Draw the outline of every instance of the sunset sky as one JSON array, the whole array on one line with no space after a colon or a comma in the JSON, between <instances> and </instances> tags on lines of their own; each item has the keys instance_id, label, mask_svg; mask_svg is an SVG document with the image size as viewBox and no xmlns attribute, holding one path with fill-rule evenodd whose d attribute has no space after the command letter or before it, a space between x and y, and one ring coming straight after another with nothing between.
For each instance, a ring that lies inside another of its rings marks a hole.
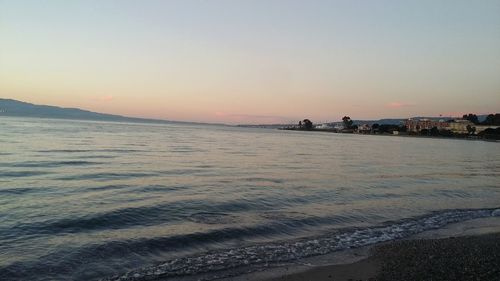
<instances>
[{"instance_id":1,"label":"sunset sky","mask_svg":"<svg viewBox=\"0 0 500 281\"><path fill-rule=\"evenodd\" d=\"M46 1L0 0L0 97L17 99L34 103L83 108L94 111L133 116L176 120L233 123L280 123L309 118L314 121L338 121L344 114L356 119L371 119L389 117L456 115L468 112L489 113L500 112L500 0L460 1L420 0L410 1L356 0L334 1L255 0L105 1Z\"/></svg>"}]
</instances>

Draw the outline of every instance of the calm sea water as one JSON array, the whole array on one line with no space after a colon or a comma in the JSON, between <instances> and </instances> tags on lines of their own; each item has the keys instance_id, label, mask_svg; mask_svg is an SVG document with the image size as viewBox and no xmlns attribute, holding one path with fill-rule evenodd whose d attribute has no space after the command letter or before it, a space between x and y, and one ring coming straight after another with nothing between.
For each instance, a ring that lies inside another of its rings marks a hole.
<instances>
[{"instance_id":1,"label":"calm sea water","mask_svg":"<svg viewBox=\"0 0 500 281\"><path fill-rule=\"evenodd\" d=\"M471 218L500 215L500 144L478 141L352 135L239 128L222 126L137 124L9 118L0 118L0 280L94 280L123 277L138 280L152 276L176 276L242 266L265 266L269 264L402 237L428 229Z\"/></svg>"}]
</instances>

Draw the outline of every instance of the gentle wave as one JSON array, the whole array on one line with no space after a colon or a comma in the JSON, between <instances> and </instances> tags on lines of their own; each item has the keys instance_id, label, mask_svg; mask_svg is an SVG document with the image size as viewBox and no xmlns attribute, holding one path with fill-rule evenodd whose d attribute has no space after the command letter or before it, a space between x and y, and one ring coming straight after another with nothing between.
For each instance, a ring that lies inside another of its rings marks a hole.
<instances>
[{"instance_id":1,"label":"gentle wave","mask_svg":"<svg viewBox=\"0 0 500 281\"><path fill-rule=\"evenodd\" d=\"M8 163L4 163L0 164L0 166L5 167L11 167L32 168L49 168L53 167L74 166L81 166L94 165L103 164L102 162L82 161L25 161L27 162Z\"/></svg>"},{"instance_id":2,"label":"gentle wave","mask_svg":"<svg viewBox=\"0 0 500 281\"><path fill-rule=\"evenodd\" d=\"M120 153L141 152L148 152L147 150L129 149L53 149L49 150L39 150L36 152L43 153L77 153L96 152L105 152Z\"/></svg>"},{"instance_id":3,"label":"gentle wave","mask_svg":"<svg viewBox=\"0 0 500 281\"><path fill-rule=\"evenodd\" d=\"M45 171L8 171L4 172L0 172L0 178L19 178L37 176L51 174L51 172Z\"/></svg>"},{"instance_id":4,"label":"gentle wave","mask_svg":"<svg viewBox=\"0 0 500 281\"><path fill-rule=\"evenodd\" d=\"M314 218L294 219L278 223L274 222L250 227L228 227L223 229L163 237L123 240L114 240L96 244L90 244L76 248L69 247L45 255L42 263L38 260L33 260L26 262L16 262L0 269L0 276L10 276L14 280L24 280L26 273L35 272L42 275L52 272L67 273L68 269L76 267L83 261L96 260L96 257L102 258L109 262L114 259L121 259L128 256L148 256L160 253L182 251L211 245L215 243L224 243L228 241L236 241L248 238L262 237L285 233L289 234L303 227L315 225L322 222ZM229 225L237 219L228 214L205 212L191 214L189 221L204 223L225 223ZM78 228L83 227L90 228L95 222L100 223L99 227L103 230L108 230L114 228L110 226L106 227L105 220L99 222L61 221L51 225L46 225L37 231L47 231L46 235L60 227L75 227L74 222ZM348 220L339 216L337 219L322 219L332 223ZM124 219L117 216L113 218L109 217L106 219ZM33 230L36 226L32 225L26 228ZM21 229L16 229L15 233L20 233ZM7 231L0 236L12 232ZM64 261L59 260L64 255ZM22 233L26 237L28 233ZM47 267L48 262L51 266Z\"/></svg>"},{"instance_id":5,"label":"gentle wave","mask_svg":"<svg viewBox=\"0 0 500 281\"><path fill-rule=\"evenodd\" d=\"M53 149L51 150L39 150L36 152L41 153L80 153L91 152L95 150L83 149Z\"/></svg>"},{"instance_id":6,"label":"gentle wave","mask_svg":"<svg viewBox=\"0 0 500 281\"><path fill-rule=\"evenodd\" d=\"M68 219L53 220L33 223L20 224L10 228L0 229L0 234L17 233L15 234L30 235L41 234L46 235L53 234L76 233L89 232L104 229L116 229L125 228L133 226L144 226L167 222L175 220L176 218L168 215L171 208L175 206L179 207L181 203L176 204L122 209L114 211L81 217Z\"/></svg>"},{"instance_id":7,"label":"gentle wave","mask_svg":"<svg viewBox=\"0 0 500 281\"><path fill-rule=\"evenodd\" d=\"M334 233L330 235L288 242L263 244L214 252L197 256L180 258L167 261L157 266L139 269L123 275L102 279L108 281L132 281L153 280L170 277L196 274L224 270L251 265L268 266L273 263L294 260L311 256L322 255L345 249L370 245L381 242L404 238L424 231L443 227L449 224L477 218L500 216L500 209L475 209L471 210L459 210L436 212L430 215L388 223L382 226L367 228L354 228Z\"/></svg>"},{"instance_id":8,"label":"gentle wave","mask_svg":"<svg viewBox=\"0 0 500 281\"><path fill-rule=\"evenodd\" d=\"M173 175L175 176L188 175L194 176L200 173L204 173L205 177L208 174L202 169L172 169L174 170L169 170L150 172L118 172L96 173L78 174L56 178L59 180L70 181L89 180L104 181L124 179L128 179L149 177L153 177ZM86 163L91 163L90 161Z\"/></svg>"},{"instance_id":9,"label":"gentle wave","mask_svg":"<svg viewBox=\"0 0 500 281\"><path fill-rule=\"evenodd\" d=\"M5 189L0 189L0 194L11 195L21 195L27 193L39 192L39 189L35 188L7 188Z\"/></svg>"},{"instance_id":10,"label":"gentle wave","mask_svg":"<svg viewBox=\"0 0 500 281\"><path fill-rule=\"evenodd\" d=\"M120 156L116 155L79 155L78 157L81 159L110 159L117 158Z\"/></svg>"},{"instance_id":11,"label":"gentle wave","mask_svg":"<svg viewBox=\"0 0 500 281\"><path fill-rule=\"evenodd\" d=\"M59 180L69 181L92 180L108 180L125 179L134 178L149 177L153 177L158 175L157 173L135 172L126 172L122 173L116 172L111 173L97 173L79 174L70 176L66 176L57 178Z\"/></svg>"},{"instance_id":12,"label":"gentle wave","mask_svg":"<svg viewBox=\"0 0 500 281\"><path fill-rule=\"evenodd\" d=\"M262 205L252 204L243 200L237 201L216 203L199 200L186 200L160 204L129 208L122 208L107 212L82 217L70 218L65 218L57 220L52 219L47 221L19 224L12 227L8 227L0 228L0 234L14 233L24 235L47 234L57 234L87 232L104 229L121 229L133 227L149 226L184 220L193 220L193 216L199 217L203 214L202 210L210 210L205 213L217 213L222 214L243 212L257 209L262 210L266 207ZM309 218L309 220L319 222L321 218ZM107 186L103 188L121 188L121 186ZM324 218L324 222L332 220ZM242 231L250 233L247 229ZM281 224L287 224L284 220ZM7 192L14 192L12 189ZM33 190L26 190L27 193Z\"/></svg>"},{"instance_id":13,"label":"gentle wave","mask_svg":"<svg viewBox=\"0 0 500 281\"><path fill-rule=\"evenodd\" d=\"M162 192L176 191L186 189L190 187L186 185L174 185L170 186L164 185L144 185L146 186L138 185L138 186L126 184L112 184L108 185L88 187L84 189L79 189L74 192L88 193L86 192L103 191L103 192L110 191L118 191L132 193L143 192L153 192L151 193L157 192L164 193Z\"/></svg>"}]
</instances>

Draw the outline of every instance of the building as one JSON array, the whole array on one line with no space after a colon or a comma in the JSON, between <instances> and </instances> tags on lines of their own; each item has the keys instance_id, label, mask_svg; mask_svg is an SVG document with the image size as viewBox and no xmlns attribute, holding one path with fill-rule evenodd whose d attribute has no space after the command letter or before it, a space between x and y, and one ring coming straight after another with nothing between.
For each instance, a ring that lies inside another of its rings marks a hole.
<instances>
[{"instance_id":1,"label":"building","mask_svg":"<svg viewBox=\"0 0 500 281\"><path fill-rule=\"evenodd\" d=\"M496 129L500 127L500 126L483 125L475 125L473 126L477 129L475 129L475 133L477 134L485 130L490 128L492 129Z\"/></svg>"},{"instance_id":2,"label":"building","mask_svg":"<svg viewBox=\"0 0 500 281\"><path fill-rule=\"evenodd\" d=\"M330 124L326 123L321 123L323 124L315 125L316 130L317 129L321 129L324 130L333 129L333 128Z\"/></svg>"},{"instance_id":3,"label":"building","mask_svg":"<svg viewBox=\"0 0 500 281\"><path fill-rule=\"evenodd\" d=\"M371 133L372 128L371 127L370 125L366 124L361 124L363 125L358 125L357 132L361 134L367 134Z\"/></svg>"},{"instance_id":4,"label":"building","mask_svg":"<svg viewBox=\"0 0 500 281\"><path fill-rule=\"evenodd\" d=\"M473 127L477 126L476 125L468 120L464 119L456 119L449 122L449 127L448 129L454 133L463 134L467 134L470 132L467 130L467 126Z\"/></svg>"},{"instance_id":5,"label":"building","mask_svg":"<svg viewBox=\"0 0 500 281\"><path fill-rule=\"evenodd\" d=\"M418 132L424 129L431 130L434 126L439 130L448 130L455 134L476 134L489 128L497 128L500 126L477 125L468 120L464 119L456 119L445 122L444 120L435 121L428 119L423 119L417 120L409 119L404 122L408 132Z\"/></svg>"},{"instance_id":6,"label":"building","mask_svg":"<svg viewBox=\"0 0 500 281\"><path fill-rule=\"evenodd\" d=\"M449 123L443 120L435 121L436 120L426 119L418 119L420 120L407 119L405 122L405 128L406 126L408 132L418 132L424 129L430 130L435 126L438 130L449 129Z\"/></svg>"}]
</instances>

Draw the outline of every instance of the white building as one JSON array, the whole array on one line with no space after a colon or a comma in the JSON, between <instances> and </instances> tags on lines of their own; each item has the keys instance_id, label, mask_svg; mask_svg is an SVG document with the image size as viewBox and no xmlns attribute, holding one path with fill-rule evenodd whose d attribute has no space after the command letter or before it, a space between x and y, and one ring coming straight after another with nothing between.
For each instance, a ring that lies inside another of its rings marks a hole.
<instances>
[{"instance_id":1,"label":"white building","mask_svg":"<svg viewBox=\"0 0 500 281\"><path fill-rule=\"evenodd\" d=\"M477 126L476 125L468 120L462 119L456 119L450 122L449 121L449 125L448 129L452 131L454 133L466 134L468 133L467 126L473 127Z\"/></svg>"}]
</instances>

